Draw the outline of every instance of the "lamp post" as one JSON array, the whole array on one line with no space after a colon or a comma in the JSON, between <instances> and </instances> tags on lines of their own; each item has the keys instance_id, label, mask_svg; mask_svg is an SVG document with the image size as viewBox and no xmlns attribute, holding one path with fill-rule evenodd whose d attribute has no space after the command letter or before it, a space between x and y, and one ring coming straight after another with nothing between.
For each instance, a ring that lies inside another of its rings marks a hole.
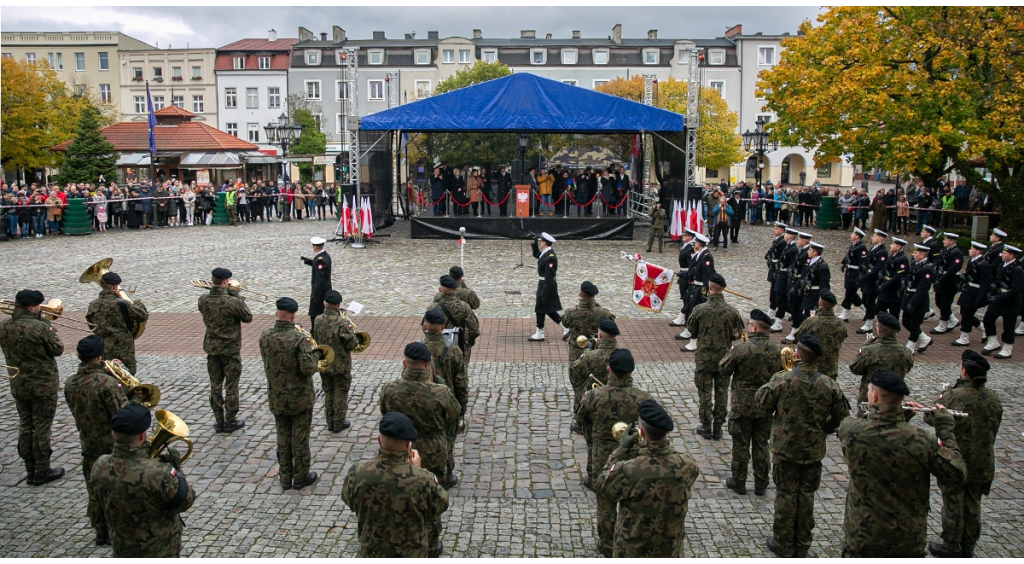
<instances>
[{"instance_id":1,"label":"lamp post","mask_svg":"<svg viewBox=\"0 0 1024 564\"><path fill-rule=\"evenodd\" d=\"M779 147L779 141L769 139L769 132L765 131L765 126L768 122L763 119L763 116L759 116L756 122L754 131L746 130L742 135L744 147L746 151L757 154L757 167L755 173L755 179L756 185L760 185L762 181L762 173L764 166L764 162L763 158L766 153L777 151Z\"/></svg>"},{"instance_id":2,"label":"lamp post","mask_svg":"<svg viewBox=\"0 0 1024 564\"><path fill-rule=\"evenodd\" d=\"M281 146L282 150L282 168L281 173L282 183L286 183L289 181L288 174L287 153L289 144L295 139L301 135L301 126L291 124L290 120L286 114L282 113L276 122L270 122L264 127L268 143Z\"/></svg>"}]
</instances>

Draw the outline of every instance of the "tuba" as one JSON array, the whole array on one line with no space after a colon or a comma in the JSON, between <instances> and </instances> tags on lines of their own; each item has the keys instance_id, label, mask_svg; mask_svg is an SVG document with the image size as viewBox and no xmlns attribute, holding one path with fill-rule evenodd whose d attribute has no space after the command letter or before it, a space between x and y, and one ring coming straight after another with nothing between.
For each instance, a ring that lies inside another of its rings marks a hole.
<instances>
[{"instance_id":1,"label":"tuba","mask_svg":"<svg viewBox=\"0 0 1024 564\"><path fill-rule=\"evenodd\" d=\"M782 348L780 353L783 369L787 371L792 370L795 363L795 352L793 348L789 347Z\"/></svg>"},{"instance_id":2,"label":"tuba","mask_svg":"<svg viewBox=\"0 0 1024 564\"><path fill-rule=\"evenodd\" d=\"M318 361L317 366L317 372L323 372L329 369L330 365L334 362L335 356L333 348L327 345L318 345L310 333L305 330L301 325L295 324L294 326L296 330L303 334L310 341L313 350L321 352L321 360Z\"/></svg>"},{"instance_id":3,"label":"tuba","mask_svg":"<svg viewBox=\"0 0 1024 564\"><path fill-rule=\"evenodd\" d=\"M101 284L101 277L108 272L113 260L112 258L107 258L97 262L84 271L79 280L82 283L93 282L97 284ZM135 340L140 339L145 329L146 321L136 322L125 315L124 318L129 331ZM117 293L118 299L131 304L132 300L128 297L127 293L134 293L134 288L129 289L119 288Z\"/></svg>"},{"instance_id":4,"label":"tuba","mask_svg":"<svg viewBox=\"0 0 1024 564\"><path fill-rule=\"evenodd\" d=\"M340 313L341 317L348 321L350 328L356 333L358 344L350 353L357 354L363 352L370 346L371 340L371 336L366 332L357 331L357 326L351 318L347 316L344 309L340 309Z\"/></svg>"},{"instance_id":5,"label":"tuba","mask_svg":"<svg viewBox=\"0 0 1024 564\"><path fill-rule=\"evenodd\" d=\"M150 445L148 453L151 458L158 458L162 452L173 442L185 442L188 447L187 452L179 458L182 463L189 458L193 450L193 442L188 438L189 430L185 422L171 412L162 409L154 411L154 417L160 429L149 438Z\"/></svg>"},{"instance_id":6,"label":"tuba","mask_svg":"<svg viewBox=\"0 0 1024 564\"><path fill-rule=\"evenodd\" d=\"M152 384L140 384L138 380L131 373L119 359L114 359L103 362L104 370L116 378L123 386L127 387L126 395L130 400L136 395L141 395L140 405L152 410L159 402L161 396L158 388Z\"/></svg>"}]
</instances>

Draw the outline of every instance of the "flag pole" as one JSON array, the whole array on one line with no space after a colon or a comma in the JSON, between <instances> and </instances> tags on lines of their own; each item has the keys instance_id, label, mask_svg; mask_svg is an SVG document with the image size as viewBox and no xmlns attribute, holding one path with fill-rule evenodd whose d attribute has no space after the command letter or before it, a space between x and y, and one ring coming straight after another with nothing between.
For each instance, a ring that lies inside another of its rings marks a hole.
<instances>
[{"instance_id":1,"label":"flag pole","mask_svg":"<svg viewBox=\"0 0 1024 564\"><path fill-rule=\"evenodd\" d=\"M155 115L150 92L148 80L147 79L146 84L148 118L148 133L149 151L151 156L149 170L149 184L155 186L155 162L156 154L154 125L155 127Z\"/></svg>"}]
</instances>

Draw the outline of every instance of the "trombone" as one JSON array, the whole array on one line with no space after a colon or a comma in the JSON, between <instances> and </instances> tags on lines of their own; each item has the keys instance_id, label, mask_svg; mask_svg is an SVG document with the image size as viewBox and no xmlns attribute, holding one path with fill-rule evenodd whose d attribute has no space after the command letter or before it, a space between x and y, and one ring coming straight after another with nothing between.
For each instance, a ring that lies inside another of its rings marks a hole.
<instances>
[{"instance_id":1,"label":"trombone","mask_svg":"<svg viewBox=\"0 0 1024 564\"><path fill-rule=\"evenodd\" d=\"M912 411L918 413L928 413L933 411L936 407L915 407L908 405L904 401L901 408L905 411ZM969 415L967 412L956 410L947 409L946 411L953 417L968 417ZM866 409L870 405L869 402L862 402L861 406Z\"/></svg>"},{"instance_id":2,"label":"trombone","mask_svg":"<svg viewBox=\"0 0 1024 564\"><path fill-rule=\"evenodd\" d=\"M8 365L0 364L0 368L6 368L12 374L1 374L10 380L14 380L19 374L20 370L16 367Z\"/></svg>"},{"instance_id":3,"label":"trombone","mask_svg":"<svg viewBox=\"0 0 1024 564\"><path fill-rule=\"evenodd\" d=\"M257 292L247 288L247 283L240 283L234 279L229 280L228 289L232 289L241 292L246 292L252 295L253 299L262 303L267 303L269 299L268 295ZM211 289L215 287L211 281L193 279L190 282L192 286L205 289Z\"/></svg>"},{"instance_id":4,"label":"trombone","mask_svg":"<svg viewBox=\"0 0 1024 564\"><path fill-rule=\"evenodd\" d=\"M89 322L66 317L63 315L64 307L63 303L60 299L53 298L46 303L40 305L42 318L43 316L53 324L64 327L77 330L92 331L98 326ZM0 312L10 315L12 315L16 306L16 302L12 300L4 299L0 301ZM59 319L63 320L64 323L57 321Z\"/></svg>"}]
</instances>

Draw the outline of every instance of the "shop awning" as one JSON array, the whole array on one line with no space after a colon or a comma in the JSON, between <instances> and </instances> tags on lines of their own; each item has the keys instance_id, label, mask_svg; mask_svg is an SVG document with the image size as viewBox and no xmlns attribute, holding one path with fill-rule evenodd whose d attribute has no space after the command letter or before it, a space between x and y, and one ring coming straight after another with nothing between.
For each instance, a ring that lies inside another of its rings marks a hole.
<instances>
[{"instance_id":1,"label":"shop awning","mask_svg":"<svg viewBox=\"0 0 1024 564\"><path fill-rule=\"evenodd\" d=\"M177 168L190 169L227 168L241 168L241 158L238 153L230 152L193 152L183 155Z\"/></svg>"},{"instance_id":2,"label":"shop awning","mask_svg":"<svg viewBox=\"0 0 1024 564\"><path fill-rule=\"evenodd\" d=\"M117 162L117 166L131 167L146 166L150 166L150 154L141 152L133 152L131 153L120 153Z\"/></svg>"}]
</instances>

